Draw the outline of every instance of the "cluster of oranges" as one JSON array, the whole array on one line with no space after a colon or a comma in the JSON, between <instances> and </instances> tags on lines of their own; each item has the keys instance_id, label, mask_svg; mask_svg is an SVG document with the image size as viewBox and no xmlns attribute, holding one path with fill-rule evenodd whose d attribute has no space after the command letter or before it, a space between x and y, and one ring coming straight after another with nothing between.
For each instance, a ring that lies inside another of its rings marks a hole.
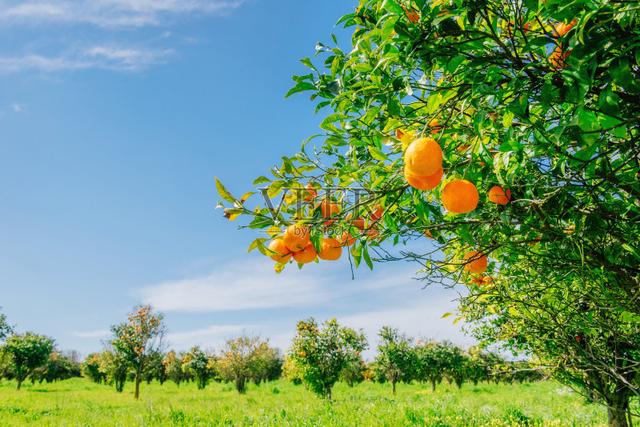
<instances>
[{"instance_id":1,"label":"cluster of oranges","mask_svg":"<svg viewBox=\"0 0 640 427\"><path fill-rule=\"evenodd\" d=\"M404 176L406 180L412 187L423 191L432 190L438 186L442 180L444 174L443 167L443 152L439 144L432 138L419 138L409 143L402 141L406 148L404 155ZM470 181L463 179L453 179L444 185L441 192L441 202L448 212L456 214L465 214L473 211L477 208L480 198L476 186ZM481 277L488 267L488 260L487 256L477 251L470 251L464 255L465 270L474 276L472 282L478 284L485 284L491 281L491 277ZM500 205L507 205L511 198L511 191L495 184L487 193L487 197L490 202ZM429 124L430 128L442 129L436 121L432 120ZM401 131L399 135L403 137L411 133Z\"/></svg>"},{"instance_id":2,"label":"cluster of oranges","mask_svg":"<svg viewBox=\"0 0 640 427\"><path fill-rule=\"evenodd\" d=\"M285 264L292 259L301 265L314 262L317 258L328 261L334 261L340 259L344 247L352 246L356 242L356 237L352 235L350 231L345 231L337 237L325 237L321 238L318 251L311 241L311 228L301 222L287 227L284 233L272 239L268 246L271 259L280 264ZM376 206L370 216L371 224L363 218L352 219L349 223L355 228L362 231L363 235L371 239L377 238L380 232L372 225L382 218L383 212L382 206ZM333 218L341 212L340 205L326 198L320 205L322 215L326 220L322 224L329 227L337 220Z\"/></svg>"},{"instance_id":3,"label":"cluster of oranges","mask_svg":"<svg viewBox=\"0 0 640 427\"><path fill-rule=\"evenodd\" d=\"M323 239L321 243L321 250L319 254L311 242L310 237L310 231L309 227L299 224L295 224L288 227L282 235L275 238L270 242L268 248L272 253L271 258L275 261L282 264L287 263L292 257L297 262L301 264L306 264L315 260L319 255L324 259L339 259L342 250L341 245L336 239L331 238Z\"/></svg>"},{"instance_id":4,"label":"cluster of oranges","mask_svg":"<svg viewBox=\"0 0 640 427\"><path fill-rule=\"evenodd\" d=\"M443 153L441 147L433 138L418 138L408 145L404 154L404 176L406 180L412 187L423 191L432 190L438 186L442 180L444 174L443 167ZM479 194L475 185L470 181L463 179L455 179L448 182L443 188L441 194L441 200L443 205L448 212L456 214L463 214L471 212L476 209L479 202ZM510 190L506 190L497 185L491 188L488 193L488 200L493 203L503 205L509 203L511 196Z\"/></svg>"}]
</instances>

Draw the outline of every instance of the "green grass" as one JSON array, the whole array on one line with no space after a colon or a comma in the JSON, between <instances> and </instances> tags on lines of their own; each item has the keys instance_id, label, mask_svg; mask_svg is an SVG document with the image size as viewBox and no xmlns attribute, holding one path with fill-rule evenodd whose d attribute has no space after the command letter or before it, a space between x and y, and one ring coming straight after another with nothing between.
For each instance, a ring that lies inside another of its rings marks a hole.
<instances>
[{"instance_id":1,"label":"green grass","mask_svg":"<svg viewBox=\"0 0 640 427\"><path fill-rule=\"evenodd\" d=\"M43 426L242 426L436 426L594 426L605 425L605 411L599 406L585 404L583 399L555 382L514 385L465 385L461 391L444 384L433 394L427 384L400 385L394 398L388 385L365 383L352 388L339 383L334 390L334 403L330 405L316 397L304 388L282 381L250 387L246 395L238 395L230 385L214 383L201 392L192 383L178 387L174 383L142 385L141 401L133 401L131 384L120 394L110 387L94 384L84 379L73 379L55 384L25 384L20 392L14 390L15 384L7 381L0 383L0 418L2 426L38 425Z\"/></svg>"}]
</instances>

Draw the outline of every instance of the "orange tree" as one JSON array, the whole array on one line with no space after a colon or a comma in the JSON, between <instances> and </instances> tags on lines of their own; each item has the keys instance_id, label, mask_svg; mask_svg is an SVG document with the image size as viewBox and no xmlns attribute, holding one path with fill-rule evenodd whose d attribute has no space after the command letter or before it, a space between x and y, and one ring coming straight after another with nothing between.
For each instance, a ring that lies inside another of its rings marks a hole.
<instances>
[{"instance_id":1,"label":"orange tree","mask_svg":"<svg viewBox=\"0 0 640 427\"><path fill-rule=\"evenodd\" d=\"M327 320L320 327L314 318L297 322L295 335L287 356L295 368L298 377L311 391L331 402L333 385L340 379L343 372L361 359L361 352L368 348L366 338L362 332L340 325L335 318Z\"/></svg>"},{"instance_id":2,"label":"orange tree","mask_svg":"<svg viewBox=\"0 0 640 427\"><path fill-rule=\"evenodd\" d=\"M163 322L163 315L154 312L150 305L136 307L129 315L127 322L112 326L111 330L114 336L110 343L117 358L121 358L133 371L135 388L134 395L135 400L139 398L140 386L144 370L151 357L162 348L162 341L166 328Z\"/></svg>"},{"instance_id":3,"label":"orange tree","mask_svg":"<svg viewBox=\"0 0 640 427\"><path fill-rule=\"evenodd\" d=\"M480 339L532 353L561 380L608 406L610 425L626 426L631 418L630 400L639 397L640 323L639 215L640 19L637 4L623 1L492 0L362 0L357 10L338 21L353 32L349 50L333 45L317 44L318 61L303 59L309 74L296 76L290 94L309 91L319 110L326 111L320 125L323 132L306 140L301 149L253 183L263 187L264 202L250 205L251 191L238 199L217 181L229 220L245 214L252 218L246 226L267 231L271 237L259 237L250 245L275 259L277 271L287 263L334 259L345 252L355 264L408 259L419 262L424 279L450 286L464 282L469 288L461 300L460 315Z\"/></svg>"}]
</instances>

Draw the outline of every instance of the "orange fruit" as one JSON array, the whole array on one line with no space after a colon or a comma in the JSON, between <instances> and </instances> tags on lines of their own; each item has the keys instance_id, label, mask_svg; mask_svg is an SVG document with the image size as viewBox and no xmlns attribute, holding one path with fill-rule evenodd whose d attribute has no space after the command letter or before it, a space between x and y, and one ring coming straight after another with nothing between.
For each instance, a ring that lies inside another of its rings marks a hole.
<instances>
[{"instance_id":1,"label":"orange fruit","mask_svg":"<svg viewBox=\"0 0 640 427\"><path fill-rule=\"evenodd\" d=\"M317 191L314 186L310 183L309 182L306 186L306 193L304 197L304 201L310 202L314 200L317 196Z\"/></svg>"},{"instance_id":2,"label":"orange fruit","mask_svg":"<svg viewBox=\"0 0 640 427\"><path fill-rule=\"evenodd\" d=\"M378 205L374 208L374 210L370 216L371 220L375 222L381 219L384 213L384 209L382 206Z\"/></svg>"},{"instance_id":3,"label":"orange fruit","mask_svg":"<svg viewBox=\"0 0 640 427\"><path fill-rule=\"evenodd\" d=\"M338 214L341 212L341 208L339 204L335 203L328 199L326 199L322 201L321 206L322 217L327 218Z\"/></svg>"},{"instance_id":4,"label":"orange fruit","mask_svg":"<svg viewBox=\"0 0 640 427\"><path fill-rule=\"evenodd\" d=\"M304 264L312 262L317 258L317 252L314 246L310 242L303 250L299 251L293 253L294 260L300 264Z\"/></svg>"},{"instance_id":5,"label":"orange fruit","mask_svg":"<svg viewBox=\"0 0 640 427\"><path fill-rule=\"evenodd\" d=\"M363 218L358 218L352 221L353 226L361 230L363 230L365 227L365 219Z\"/></svg>"},{"instance_id":6,"label":"orange fruit","mask_svg":"<svg viewBox=\"0 0 640 427\"><path fill-rule=\"evenodd\" d=\"M467 271L474 274L481 274L485 272L487 268L488 262L488 258L484 255L477 251L472 251L465 254L464 259L466 263L464 268Z\"/></svg>"},{"instance_id":7,"label":"orange fruit","mask_svg":"<svg viewBox=\"0 0 640 427\"><path fill-rule=\"evenodd\" d=\"M307 247L310 242L310 232L309 228L303 225L295 224L288 227L287 228L282 238L283 242L290 251L295 252L302 250Z\"/></svg>"},{"instance_id":8,"label":"orange fruit","mask_svg":"<svg viewBox=\"0 0 640 427\"><path fill-rule=\"evenodd\" d=\"M373 239L377 238L380 234L379 230L378 230L374 228L369 228L371 229L366 230L366 234L369 239Z\"/></svg>"},{"instance_id":9,"label":"orange fruit","mask_svg":"<svg viewBox=\"0 0 640 427\"><path fill-rule=\"evenodd\" d=\"M501 205L505 205L509 203L511 197L511 193L509 189L505 191L501 186L495 185L489 190L488 194L488 198L490 202Z\"/></svg>"},{"instance_id":10,"label":"orange fruit","mask_svg":"<svg viewBox=\"0 0 640 427\"><path fill-rule=\"evenodd\" d=\"M342 253L342 244L337 239L333 238L324 238L321 242L321 249L318 255L321 259L326 260L335 260L339 259Z\"/></svg>"},{"instance_id":11,"label":"orange fruit","mask_svg":"<svg viewBox=\"0 0 640 427\"><path fill-rule=\"evenodd\" d=\"M414 24L419 22L420 18L420 17L419 13L412 9L408 9L407 7L403 6L403 8L409 21Z\"/></svg>"},{"instance_id":12,"label":"orange fruit","mask_svg":"<svg viewBox=\"0 0 640 427\"><path fill-rule=\"evenodd\" d=\"M476 209L479 201L479 194L474 184L464 179L456 179L446 184L443 189L441 195L441 200L445 208L451 213L460 214L468 213Z\"/></svg>"},{"instance_id":13,"label":"orange fruit","mask_svg":"<svg viewBox=\"0 0 640 427\"><path fill-rule=\"evenodd\" d=\"M572 21L567 24L561 22L556 24L553 31L553 36L556 37L561 37L568 33L576 24L577 23L577 19L573 19Z\"/></svg>"},{"instance_id":14,"label":"orange fruit","mask_svg":"<svg viewBox=\"0 0 640 427\"><path fill-rule=\"evenodd\" d=\"M428 124L428 125L431 129L431 133L433 134L437 134L438 133L442 130L442 126L440 126L438 119L433 118Z\"/></svg>"},{"instance_id":15,"label":"orange fruit","mask_svg":"<svg viewBox=\"0 0 640 427\"><path fill-rule=\"evenodd\" d=\"M292 255L291 251L289 249L285 244L282 238L279 237L272 240L269 244L268 249L274 253L269 257L273 260L280 263L285 263L289 261Z\"/></svg>"},{"instance_id":16,"label":"orange fruit","mask_svg":"<svg viewBox=\"0 0 640 427\"><path fill-rule=\"evenodd\" d=\"M442 179L443 175L443 170L441 167L435 174L428 176L419 176L411 174L405 166L404 174L406 181L413 187L419 190L424 190L422 191L431 190L439 185Z\"/></svg>"},{"instance_id":17,"label":"orange fruit","mask_svg":"<svg viewBox=\"0 0 640 427\"><path fill-rule=\"evenodd\" d=\"M471 282L479 286L483 284L483 278L481 277L475 277L471 279Z\"/></svg>"},{"instance_id":18,"label":"orange fruit","mask_svg":"<svg viewBox=\"0 0 640 427\"><path fill-rule=\"evenodd\" d=\"M442 168L443 154L442 150L438 143L432 138L421 138L412 142L408 147L404 155L405 166L412 175L423 176L429 176L435 174L438 170Z\"/></svg>"},{"instance_id":19,"label":"orange fruit","mask_svg":"<svg viewBox=\"0 0 640 427\"><path fill-rule=\"evenodd\" d=\"M340 236L339 240L342 246L350 246L354 244L356 240L356 238L351 235L348 231L346 231Z\"/></svg>"},{"instance_id":20,"label":"orange fruit","mask_svg":"<svg viewBox=\"0 0 640 427\"><path fill-rule=\"evenodd\" d=\"M558 45L554 50L548 59L551 65L551 68L556 71L563 69L566 65L566 58L570 55L570 51L564 51L562 45Z\"/></svg>"}]
</instances>

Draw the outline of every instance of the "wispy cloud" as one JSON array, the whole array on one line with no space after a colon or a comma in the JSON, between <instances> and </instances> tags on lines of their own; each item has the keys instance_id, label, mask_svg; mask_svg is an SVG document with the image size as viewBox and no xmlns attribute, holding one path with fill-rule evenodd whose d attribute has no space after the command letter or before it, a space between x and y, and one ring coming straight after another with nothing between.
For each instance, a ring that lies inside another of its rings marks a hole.
<instances>
[{"instance_id":1,"label":"wispy cloud","mask_svg":"<svg viewBox=\"0 0 640 427\"><path fill-rule=\"evenodd\" d=\"M87 331L76 331L72 332L72 335L79 338L96 339L109 337L111 334L110 330L102 329L101 330Z\"/></svg>"},{"instance_id":2,"label":"wispy cloud","mask_svg":"<svg viewBox=\"0 0 640 427\"><path fill-rule=\"evenodd\" d=\"M32 71L47 73L92 69L99 69L130 72L144 70L150 67L165 63L174 56L175 50L189 43L192 38L188 35L173 36L174 25L185 20L227 14L242 5L245 0L52 0L0 1L0 27L15 29L17 43L13 43L0 59L0 72L9 73Z\"/></svg>"},{"instance_id":3,"label":"wispy cloud","mask_svg":"<svg viewBox=\"0 0 640 427\"><path fill-rule=\"evenodd\" d=\"M173 348L180 349L185 349L195 345L207 348L218 348L228 339L242 333L247 333L251 334L256 327L253 325L210 325L209 327L188 331L171 333L167 334L166 339L167 343Z\"/></svg>"},{"instance_id":4,"label":"wispy cloud","mask_svg":"<svg viewBox=\"0 0 640 427\"><path fill-rule=\"evenodd\" d=\"M311 265L300 271L294 268L287 269L280 276L274 273L269 262L249 257L245 261L229 265L221 265L209 274L147 286L136 292L142 302L151 304L160 311L173 312L172 316L197 313L200 318L204 313L223 322L205 328L171 334L168 339L172 346L182 349L195 344L207 347L218 347L228 338L244 331L271 339L273 344L283 349L288 348L298 320L312 316L321 321L333 317L348 326L364 330L373 349L377 343L377 334L382 326L391 325L416 338L447 339L463 345L471 345L474 341L462 333L461 324L453 325L452 317L442 318L443 312L455 312L457 291L437 288L422 291L420 283L412 279L412 268L382 268L374 273L360 272L357 280L351 281L348 277L348 266L340 263ZM371 349L366 356L372 356L376 351ZM245 324L237 319L250 319Z\"/></svg>"},{"instance_id":5,"label":"wispy cloud","mask_svg":"<svg viewBox=\"0 0 640 427\"><path fill-rule=\"evenodd\" d=\"M241 6L244 0L85 0L75 1L64 0L60 1L12 1L0 3L0 23L13 25L20 24L39 24L45 22L67 24L86 24L109 28L124 27L140 27L154 25L160 25L165 19L169 19L173 16L196 13L203 14L217 14L226 13Z\"/></svg>"},{"instance_id":6,"label":"wispy cloud","mask_svg":"<svg viewBox=\"0 0 640 427\"><path fill-rule=\"evenodd\" d=\"M147 48L123 48L111 46L94 46L78 51L65 53L57 56L46 56L33 54L20 56L6 57L0 57L0 72L7 73L14 73L24 71L52 72L80 70L92 68L119 71L137 71L155 65L164 63L174 53L171 49L155 50Z\"/></svg>"},{"instance_id":7,"label":"wispy cloud","mask_svg":"<svg viewBox=\"0 0 640 427\"><path fill-rule=\"evenodd\" d=\"M282 307L303 307L329 300L330 295L322 286L320 281L310 273L303 273L296 275L276 275L267 263L244 263L223 267L205 276L162 283L143 288L138 292L143 301L162 311L201 312L211 312L277 308Z\"/></svg>"}]
</instances>

